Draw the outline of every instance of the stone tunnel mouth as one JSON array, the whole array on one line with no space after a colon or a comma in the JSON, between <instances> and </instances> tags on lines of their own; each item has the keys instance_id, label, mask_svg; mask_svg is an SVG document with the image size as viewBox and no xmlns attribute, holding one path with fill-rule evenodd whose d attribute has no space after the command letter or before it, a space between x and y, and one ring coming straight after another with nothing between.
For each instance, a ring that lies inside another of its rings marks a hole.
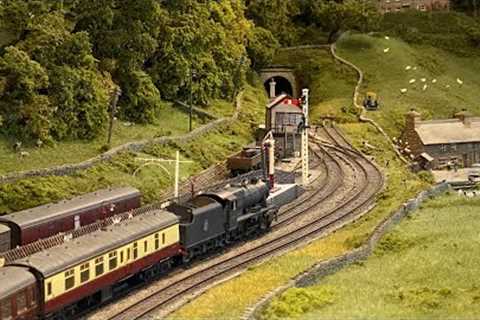
<instances>
[{"instance_id":1,"label":"stone tunnel mouth","mask_svg":"<svg viewBox=\"0 0 480 320\"><path fill-rule=\"evenodd\" d=\"M276 94L277 97L281 94L285 93L291 96L294 96L293 87L289 80L283 77L279 76L275 76L268 79L264 82L264 87L268 95L270 92L270 83L272 79L276 82L275 90Z\"/></svg>"}]
</instances>

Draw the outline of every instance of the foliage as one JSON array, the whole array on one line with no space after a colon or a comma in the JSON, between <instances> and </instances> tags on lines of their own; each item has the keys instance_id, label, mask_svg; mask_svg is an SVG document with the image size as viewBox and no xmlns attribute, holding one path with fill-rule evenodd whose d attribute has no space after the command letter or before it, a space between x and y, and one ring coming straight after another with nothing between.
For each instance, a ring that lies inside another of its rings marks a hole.
<instances>
[{"instance_id":1,"label":"foliage","mask_svg":"<svg viewBox=\"0 0 480 320\"><path fill-rule=\"evenodd\" d=\"M256 27L251 30L249 35L248 40L247 52L249 56L252 63L252 69L258 70L264 67L269 65L272 61L279 44L277 40L270 31L261 27Z\"/></svg>"},{"instance_id":2,"label":"foliage","mask_svg":"<svg viewBox=\"0 0 480 320\"><path fill-rule=\"evenodd\" d=\"M122 77L121 82L123 90L122 98L120 102L120 113L124 118L133 120L140 123L152 123L156 116L157 111L160 111L161 105L160 94L158 89L152 82L151 78L145 72L137 70L127 74Z\"/></svg>"},{"instance_id":3,"label":"foliage","mask_svg":"<svg viewBox=\"0 0 480 320\"><path fill-rule=\"evenodd\" d=\"M286 0L249 0L247 3L247 9L246 14L248 18L253 20L257 26L270 30L274 36L278 39L282 46L287 46L292 45L298 41L299 30L297 25L293 22L296 16L300 14L300 10L299 1Z\"/></svg>"},{"instance_id":4,"label":"foliage","mask_svg":"<svg viewBox=\"0 0 480 320\"><path fill-rule=\"evenodd\" d=\"M187 99L192 92L194 102L201 104L207 104L209 99L217 97L225 98L231 97L242 78L237 76L244 73L248 65L245 60L245 40L251 26L244 17L242 1L221 1L169 0L161 3L168 13L166 25L159 36L159 48L148 62L148 71L163 96L169 99L178 98Z\"/></svg>"},{"instance_id":5,"label":"foliage","mask_svg":"<svg viewBox=\"0 0 480 320\"><path fill-rule=\"evenodd\" d=\"M26 137L36 137L47 140L49 136L50 124L49 119L51 115L50 101L47 96L40 94L49 86L49 80L47 72L38 62L31 60L27 53L15 47L7 47L4 56L0 58L0 112L4 118L6 130L13 134Z\"/></svg>"},{"instance_id":6,"label":"foliage","mask_svg":"<svg viewBox=\"0 0 480 320\"><path fill-rule=\"evenodd\" d=\"M301 288L292 288L283 294L277 299L269 305L268 309L261 315L260 319L291 319L298 318L305 313L314 310L318 310L325 306L333 303L334 299L334 294L332 289L327 289L323 288L316 290L312 290Z\"/></svg>"},{"instance_id":7,"label":"foliage","mask_svg":"<svg viewBox=\"0 0 480 320\"><path fill-rule=\"evenodd\" d=\"M337 1L333 0L325 0L323 1L311 1L311 8L312 22L329 32L329 43L334 42L341 31L347 29L365 32L376 28L380 20L378 9L372 1L362 0L364 1L352 0Z\"/></svg>"}]
</instances>

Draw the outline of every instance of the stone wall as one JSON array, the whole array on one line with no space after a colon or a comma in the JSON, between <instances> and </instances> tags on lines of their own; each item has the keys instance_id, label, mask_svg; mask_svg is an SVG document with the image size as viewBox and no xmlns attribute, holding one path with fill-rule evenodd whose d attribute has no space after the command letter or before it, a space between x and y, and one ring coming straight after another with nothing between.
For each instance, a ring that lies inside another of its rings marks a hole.
<instances>
[{"instance_id":1,"label":"stone wall","mask_svg":"<svg viewBox=\"0 0 480 320\"><path fill-rule=\"evenodd\" d=\"M354 262L366 259L373 251L380 240L390 229L401 221L406 216L417 209L427 199L435 197L445 192L450 188L448 184L443 183L435 186L432 189L419 193L417 197L406 202L398 209L377 226L366 242L360 247L340 256L318 263L305 272L299 275L290 281L285 285L267 294L253 306L247 309L242 319L256 319L261 312L270 302L275 297L281 294L288 289L294 287L306 287L316 284L323 277L333 273Z\"/></svg>"},{"instance_id":2,"label":"stone wall","mask_svg":"<svg viewBox=\"0 0 480 320\"><path fill-rule=\"evenodd\" d=\"M62 176L69 175L78 171L88 169L101 162L110 160L115 156L122 152L141 152L147 145L152 144L164 145L173 142L184 143L190 141L215 129L228 124L234 121L238 118L239 111L241 107L241 100L243 96L243 91L237 97L235 103L235 111L232 117L221 118L213 121L190 132L184 135L174 136L167 136L151 139L147 139L128 143L115 147L100 155L82 162L75 164L69 164L34 170L17 172L0 176L0 183L10 183L22 179L35 177L54 176ZM214 117L206 112L204 116L212 117Z\"/></svg>"}]
</instances>

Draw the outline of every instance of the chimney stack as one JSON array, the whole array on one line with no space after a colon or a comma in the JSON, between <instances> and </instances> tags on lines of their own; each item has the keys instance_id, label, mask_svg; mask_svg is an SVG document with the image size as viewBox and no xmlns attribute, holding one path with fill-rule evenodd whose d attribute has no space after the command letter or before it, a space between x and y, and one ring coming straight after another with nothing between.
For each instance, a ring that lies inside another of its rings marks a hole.
<instances>
[{"instance_id":1,"label":"chimney stack","mask_svg":"<svg viewBox=\"0 0 480 320\"><path fill-rule=\"evenodd\" d=\"M466 127L470 126L471 122L471 120L472 114L467 111L466 109L462 109L462 111L455 114L455 118L456 118L463 122Z\"/></svg>"},{"instance_id":2,"label":"chimney stack","mask_svg":"<svg viewBox=\"0 0 480 320\"><path fill-rule=\"evenodd\" d=\"M421 114L415 111L416 110L412 108L405 116L406 118L406 130L414 130L417 122L421 121Z\"/></svg>"}]
</instances>

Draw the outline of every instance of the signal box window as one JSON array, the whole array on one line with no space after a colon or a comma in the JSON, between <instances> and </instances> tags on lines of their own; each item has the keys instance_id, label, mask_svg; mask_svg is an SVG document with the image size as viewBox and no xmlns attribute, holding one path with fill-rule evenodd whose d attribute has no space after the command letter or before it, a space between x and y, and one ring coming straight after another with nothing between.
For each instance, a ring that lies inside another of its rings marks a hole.
<instances>
[{"instance_id":1,"label":"signal box window","mask_svg":"<svg viewBox=\"0 0 480 320\"><path fill-rule=\"evenodd\" d=\"M12 311L11 304L10 300L3 300L5 301L1 301L0 303L1 311L0 309L1 315L1 319L4 320L8 320L12 319Z\"/></svg>"},{"instance_id":2,"label":"signal box window","mask_svg":"<svg viewBox=\"0 0 480 320\"><path fill-rule=\"evenodd\" d=\"M113 270L114 269L117 267L117 252L115 251L110 253L109 254L109 270Z\"/></svg>"},{"instance_id":3,"label":"signal box window","mask_svg":"<svg viewBox=\"0 0 480 320\"><path fill-rule=\"evenodd\" d=\"M89 263L84 263L86 264L81 265L80 270L80 279L81 283L88 281L90 277L90 274Z\"/></svg>"},{"instance_id":4,"label":"signal box window","mask_svg":"<svg viewBox=\"0 0 480 320\"><path fill-rule=\"evenodd\" d=\"M95 260L95 270L96 278L104 273L104 265L103 261L104 261L103 257L100 257Z\"/></svg>"},{"instance_id":5,"label":"signal box window","mask_svg":"<svg viewBox=\"0 0 480 320\"><path fill-rule=\"evenodd\" d=\"M74 269L72 269L70 270L65 272L65 290L68 290L74 287L75 284Z\"/></svg>"}]
</instances>

